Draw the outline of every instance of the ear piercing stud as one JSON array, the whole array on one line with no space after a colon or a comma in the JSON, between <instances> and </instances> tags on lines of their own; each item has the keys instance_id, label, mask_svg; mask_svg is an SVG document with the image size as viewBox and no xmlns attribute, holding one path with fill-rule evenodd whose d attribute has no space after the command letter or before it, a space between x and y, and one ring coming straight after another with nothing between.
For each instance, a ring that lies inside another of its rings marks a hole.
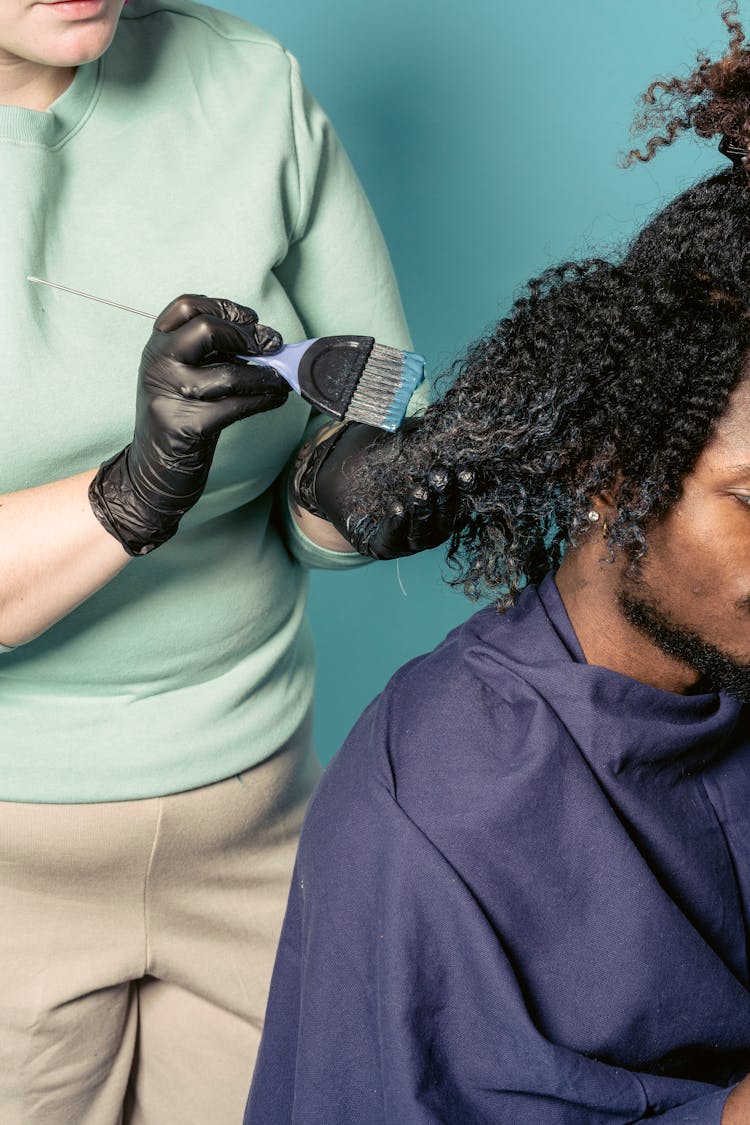
<instances>
[{"instance_id":1,"label":"ear piercing stud","mask_svg":"<svg viewBox=\"0 0 750 1125\"><path fill-rule=\"evenodd\" d=\"M601 518L600 513L594 509L588 510L587 517L588 521L592 524L599 522ZM603 539L609 539L610 527L608 521L605 519L602 523L601 531Z\"/></svg>"}]
</instances>

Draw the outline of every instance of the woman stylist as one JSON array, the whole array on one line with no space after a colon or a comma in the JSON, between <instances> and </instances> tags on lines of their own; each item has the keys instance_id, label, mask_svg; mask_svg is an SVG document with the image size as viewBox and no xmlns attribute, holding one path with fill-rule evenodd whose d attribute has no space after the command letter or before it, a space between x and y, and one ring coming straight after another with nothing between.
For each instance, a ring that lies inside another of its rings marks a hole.
<instances>
[{"instance_id":1,"label":"woman stylist","mask_svg":"<svg viewBox=\"0 0 750 1125\"><path fill-rule=\"evenodd\" d=\"M171 302L157 321L137 371L146 325L137 316L26 283L31 273L147 310L159 309L181 290L225 293L259 309L290 340L346 330L404 346L407 337L388 257L366 200L327 121L301 85L295 63L273 39L231 16L181 0L133 0L120 16L120 0L0 0L0 71L2 430L0 457L0 1118L4 1125L112 1125L121 1120L149 1125L226 1125L241 1118L304 803L317 776L308 727L314 665L304 612L304 565L346 568L363 561L352 549L343 462L352 476L372 433L357 425L315 446L306 405L275 377L231 362L233 354L278 348L279 338L241 304L190 297ZM430 546L445 534L436 494L396 504L388 522L354 538L359 550L385 557ZM282 482L299 446L291 511Z\"/></svg>"}]
</instances>

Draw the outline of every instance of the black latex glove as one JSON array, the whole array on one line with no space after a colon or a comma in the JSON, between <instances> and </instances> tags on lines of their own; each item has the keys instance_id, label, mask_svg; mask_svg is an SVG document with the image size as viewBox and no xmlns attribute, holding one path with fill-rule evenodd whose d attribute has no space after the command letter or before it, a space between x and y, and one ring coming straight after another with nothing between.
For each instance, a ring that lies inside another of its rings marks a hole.
<instances>
[{"instance_id":1,"label":"black latex glove","mask_svg":"<svg viewBox=\"0 0 750 1125\"><path fill-rule=\"evenodd\" d=\"M177 298L160 314L142 356L136 400L136 422L132 441L123 451L102 465L88 492L96 517L132 556L144 555L174 535L183 514L197 502L204 488L220 432L234 421L281 406L289 393L288 385L272 370L233 361L236 355L273 354L283 342L276 331L258 323L256 312L227 300L188 295Z\"/></svg>"},{"instance_id":2,"label":"black latex glove","mask_svg":"<svg viewBox=\"0 0 750 1125\"><path fill-rule=\"evenodd\" d=\"M338 429L311 449L300 465L293 482L296 502L314 514L329 520L360 554L383 560L406 556L437 546L449 538L455 528L462 494L473 485L473 473L455 474L437 465L430 471L426 485L418 485L405 497L394 497L389 516L379 521L355 509L353 501L358 492L358 472L376 446L394 441L394 435L359 423L351 423ZM408 420L403 428L407 431L418 426L418 420Z\"/></svg>"}]
</instances>

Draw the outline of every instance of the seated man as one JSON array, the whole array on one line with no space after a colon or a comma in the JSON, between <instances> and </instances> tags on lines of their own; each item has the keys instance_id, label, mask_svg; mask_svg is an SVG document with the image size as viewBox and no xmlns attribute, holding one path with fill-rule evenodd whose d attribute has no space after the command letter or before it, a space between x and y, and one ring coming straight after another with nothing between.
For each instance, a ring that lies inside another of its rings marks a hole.
<instances>
[{"instance_id":1,"label":"seated man","mask_svg":"<svg viewBox=\"0 0 750 1125\"><path fill-rule=\"evenodd\" d=\"M362 717L322 781L308 813L275 972L263 1044L245 1121L253 1125L617 1125L655 1119L667 1125L746 1125L750 1116L750 486L750 189L741 161L687 192L648 225L621 262L564 267L541 278L488 338L473 346L451 387L400 457L374 459L364 489L385 499L439 467L463 481L461 526L450 548L470 591L494 589L499 607L481 610L430 653L402 668Z\"/></svg>"}]
</instances>

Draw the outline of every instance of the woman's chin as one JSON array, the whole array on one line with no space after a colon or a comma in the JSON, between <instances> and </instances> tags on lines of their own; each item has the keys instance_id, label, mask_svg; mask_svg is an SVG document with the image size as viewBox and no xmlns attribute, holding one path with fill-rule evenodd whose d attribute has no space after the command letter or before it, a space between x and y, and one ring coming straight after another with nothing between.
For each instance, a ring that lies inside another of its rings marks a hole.
<instances>
[{"instance_id":1,"label":"woman's chin","mask_svg":"<svg viewBox=\"0 0 750 1125\"><path fill-rule=\"evenodd\" d=\"M77 66L97 59L104 53L110 44L115 32L121 8L121 3L113 5L111 0L59 0L53 3L39 3L35 5L35 15L39 34L35 37L34 54L37 60L51 66L64 68Z\"/></svg>"}]
</instances>

